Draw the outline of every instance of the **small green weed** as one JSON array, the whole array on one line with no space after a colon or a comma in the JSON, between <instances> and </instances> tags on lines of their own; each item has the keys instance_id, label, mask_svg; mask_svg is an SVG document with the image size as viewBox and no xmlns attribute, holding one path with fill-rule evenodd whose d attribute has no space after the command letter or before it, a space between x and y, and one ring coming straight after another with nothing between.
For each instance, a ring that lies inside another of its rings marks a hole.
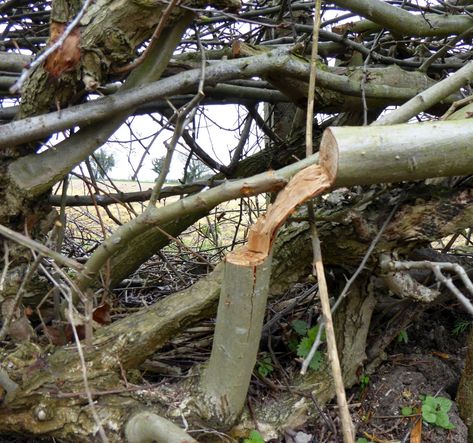
<instances>
[{"instance_id":1,"label":"small green weed","mask_svg":"<svg viewBox=\"0 0 473 443\"><path fill-rule=\"evenodd\" d=\"M356 443L370 443L373 441L369 440L365 439L367 438L361 437L363 438L358 438L356 441Z\"/></svg>"},{"instance_id":2,"label":"small green weed","mask_svg":"<svg viewBox=\"0 0 473 443\"><path fill-rule=\"evenodd\" d=\"M264 439L262 437L258 431L254 430L250 432L249 438L244 439L244 443L265 443Z\"/></svg>"},{"instance_id":3,"label":"small green weed","mask_svg":"<svg viewBox=\"0 0 473 443\"><path fill-rule=\"evenodd\" d=\"M369 380L369 375L365 375L367 374L361 376L359 382L360 380L360 388L362 391L366 389L368 387L370 379Z\"/></svg>"},{"instance_id":4,"label":"small green weed","mask_svg":"<svg viewBox=\"0 0 473 443\"><path fill-rule=\"evenodd\" d=\"M449 421L448 413L452 405L452 401L444 397L435 397L427 395L422 401L422 415L423 421L445 429L454 429L455 426Z\"/></svg>"},{"instance_id":5,"label":"small green weed","mask_svg":"<svg viewBox=\"0 0 473 443\"><path fill-rule=\"evenodd\" d=\"M401 410L401 414L405 417L411 416L416 414L414 408L410 407L402 407Z\"/></svg>"},{"instance_id":6,"label":"small green weed","mask_svg":"<svg viewBox=\"0 0 473 443\"><path fill-rule=\"evenodd\" d=\"M262 358L258 360L257 365L257 370L260 376L264 378L271 374L274 370L272 363L271 357L267 354L263 354Z\"/></svg>"},{"instance_id":7,"label":"small green weed","mask_svg":"<svg viewBox=\"0 0 473 443\"><path fill-rule=\"evenodd\" d=\"M401 330L397 338L397 342L400 343L407 344L408 342L408 334L406 330Z\"/></svg>"},{"instance_id":8,"label":"small green weed","mask_svg":"<svg viewBox=\"0 0 473 443\"><path fill-rule=\"evenodd\" d=\"M452 429L455 427L449 420L448 413L450 410L452 405L452 401L444 397L435 397L427 395L421 397L422 401L422 405L421 410L423 422L429 424L440 427L447 430ZM418 415L418 410L412 407L408 406L401 408L401 413L404 417L408 417Z\"/></svg>"},{"instance_id":9,"label":"small green weed","mask_svg":"<svg viewBox=\"0 0 473 443\"><path fill-rule=\"evenodd\" d=\"M467 320L456 320L454 326L452 330L452 334L455 336L457 336L465 332L471 324L471 322Z\"/></svg>"},{"instance_id":10,"label":"small green weed","mask_svg":"<svg viewBox=\"0 0 473 443\"><path fill-rule=\"evenodd\" d=\"M306 358L307 357L314 342L318 334L319 329L318 325L313 327L309 329L307 323L301 320L294 320L291 324L294 331L301 337L299 341L295 347L295 343L290 343L290 347L295 349L298 356L302 358ZM316 351L313 357L309 366L312 369L316 370L320 368L322 364L323 360L323 355L320 351ZM322 335L322 342L325 338L324 333Z\"/></svg>"}]
</instances>

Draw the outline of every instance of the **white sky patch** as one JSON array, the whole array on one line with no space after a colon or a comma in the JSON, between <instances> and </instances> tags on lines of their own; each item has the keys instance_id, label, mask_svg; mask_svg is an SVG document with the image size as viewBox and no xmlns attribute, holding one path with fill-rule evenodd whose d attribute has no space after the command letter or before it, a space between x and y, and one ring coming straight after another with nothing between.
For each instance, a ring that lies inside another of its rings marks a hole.
<instances>
[{"instance_id":1,"label":"white sky patch","mask_svg":"<svg viewBox=\"0 0 473 443\"><path fill-rule=\"evenodd\" d=\"M172 130L162 130L160 134L156 136L161 127L150 116L139 116L134 118L131 127L123 124L104 147L107 153L113 153L115 160L115 166L109 175L113 179L131 179L139 167L138 179L142 181L155 181L156 173L152 171L152 160L166 155L165 142L169 142L173 134ZM222 164L227 165L230 160L230 153L239 142L239 132L234 129L238 126L239 118L238 105L213 105L205 107L206 118L199 113L195 116L196 124L196 140L200 147L211 157ZM179 179L183 177L185 159L188 155L188 151L183 144L179 144L174 155L168 179ZM251 134L249 143L253 144L256 137Z\"/></svg>"}]
</instances>

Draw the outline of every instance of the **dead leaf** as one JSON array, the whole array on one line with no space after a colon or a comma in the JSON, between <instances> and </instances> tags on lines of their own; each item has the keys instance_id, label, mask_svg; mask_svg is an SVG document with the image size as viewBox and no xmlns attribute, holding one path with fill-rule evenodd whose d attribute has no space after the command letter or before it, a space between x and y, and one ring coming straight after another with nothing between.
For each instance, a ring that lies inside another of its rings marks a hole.
<instances>
[{"instance_id":1,"label":"dead leaf","mask_svg":"<svg viewBox=\"0 0 473 443\"><path fill-rule=\"evenodd\" d=\"M75 342L75 339L72 326L69 324L67 324L64 329L64 333L67 341L69 343ZM83 325L76 325L75 327L79 340L79 341L84 339L85 337L85 326Z\"/></svg>"},{"instance_id":2,"label":"dead leaf","mask_svg":"<svg viewBox=\"0 0 473 443\"><path fill-rule=\"evenodd\" d=\"M26 306L24 309L24 314L28 317L30 317L33 313L34 312L32 308L30 307L32 306Z\"/></svg>"},{"instance_id":3,"label":"dead leaf","mask_svg":"<svg viewBox=\"0 0 473 443\"><path fill-rule=\"evenodd\" d=\"M23 316L18 319L13 321L10 325L8 332L8 334L13 341L18 342L26 341L35 335L34 331L31 324L26 316Z\"/></svg>"},{"instance_id":4,"label":"dead leaf","mask_svg":"<svg viewBox=\"0 0 473 443\"><path fill-rule=\"evenodd\" d=\"M449 354L437 351L433 351L432 354L442 359L446 360L450 359L450 355Z\"/></svg>"},{"instance_id":5,"label":"dead leaf","mask_svg":"<svg viewBox=\"0 0 473 443\"><path fill-rule=\"evenodd\" d=\"M351 21L350 23L346 23L338 26L333 26L331 30L335 33L341 35L345 34L347 32L352 28L353 24Z\"/></svg>"},{"instance_id":6,"label":"dead leaf","mask_svg":"<svg viewBox=\"0 0 473 443\"><path fill-rule=\"evenodd\" d=\"M104 302L104 303L95 308L92 315L94 321L101 325L107 325L111 323L110 309L111 307L108 303Z\"/></svg>"},{"instance_id":7,"label":"dead leaf","mask_svg":"<svg viewBox=\"0 0 473 443\"><path fill-rule=\"evenodd\" d=\"M422 421L419 417L416 422L415 422L410 435L410 443L421 443L422 441Z\"/></svg>"}]
</instances>

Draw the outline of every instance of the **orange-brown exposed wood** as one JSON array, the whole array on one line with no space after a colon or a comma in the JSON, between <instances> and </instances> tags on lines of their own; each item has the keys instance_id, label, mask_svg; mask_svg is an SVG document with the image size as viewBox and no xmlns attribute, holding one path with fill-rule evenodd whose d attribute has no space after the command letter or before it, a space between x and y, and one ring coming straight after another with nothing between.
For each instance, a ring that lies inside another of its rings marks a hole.
<instances>
[{"instance_id":1,"label":"orange-brown exposed wood","mask_svg":"<svg viewBox=\"0 0 473 443\"><path fill-rule=\"evenodd\" d=\"M54 78L59 78L62 73L73 71L79 63L81 58L80 41L80 28L76 27L67 37L63 44L47 58L43 68ZM62 35L64 33L66 26L65 24L52 21L50 27L50 45L54 44Z\"/></svg>"},{"instance_id":2,"label":"orange-brown exposed wood","mask_svg":"<svg viewBox=\"0 0 473 443\"><path fill-rule=\"evenodd\" d=\"M324 192L330 188L333 180L328 175L326 169L318 165L311 165L296 174L285 188L278 195L275 202L269 206L266 215L262 217L250 228L247 247L249 252L260 253L264 256L268 255L272 244L280 227L293 212L297 206L305 202L309 199ZM230 255L227 259L231 259Z\"/></svg>"}]
</instances>

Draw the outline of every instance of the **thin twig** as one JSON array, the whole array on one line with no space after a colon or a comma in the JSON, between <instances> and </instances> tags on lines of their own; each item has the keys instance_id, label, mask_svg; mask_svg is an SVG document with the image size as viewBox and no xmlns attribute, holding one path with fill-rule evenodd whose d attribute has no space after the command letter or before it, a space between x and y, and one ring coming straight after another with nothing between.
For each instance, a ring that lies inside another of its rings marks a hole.
<instances>
[{"instance_id":1,"label":"thin twig","mask_svg":"<svg viewBox=\"0 0 473 443\"><path fill-rule=\"evenodd\" d=\"M379 241L382 235L395 213L399 205L396 205L393 209L375 237L372 241L363 258L358 267L346 284L337 300L334 304L331 309L332 314L334 314L341 303L347 296L352 285L358 276L363 270L376 245ZM316 339L313 344L309 353L303 363L302 368L307 369L313 356L322 342ZM325 327L323 319L320 319L318 323L319 327L319 334L321 335Z\"/></svg>"},{"instance_id":2,"label":"thin twig","mask_svg":"<svg viewBox=\"0 0 473 443\"><path fill-rule=\"evenodd\" d=\"M473 102L473 95L471 95L459 100L454 102L440 119L441 120L446 120L458 109Z\"/></svg>"},{"instance_id":3,"label":"thin twig","mask_svg":"<svg viewBox=\"0 0 473 443\"><path fill-rule=\"evenodd\" d=\"M427 72L429 68L438 58L442 57L451 49L455 48L455 44L463 39L473 32L473 26L462 33L454 37L441 48L437 51L432 54L428 59L424 61L417 71L423 72Z\"/></svg>"},{"instance_id":4,"label":"thin twig","mask_svg":"<svg viewBox=\"0 0 473 443\"><path fill-rule=\"evenodd\" d=\"M4 257L3 268L2 273L0 279L0 293L3 292L6 278L8 272L10 260L9 262L9 250L8 243L5 239L3 243L4 251Z\"/></svg>"},{"instance_id":5,"label":"thin twig","mask_svg":"<svg viewBox=\"0 0 473 443\"><path fill-rule=\"evenodd\" d=\"M314 111L315 91L318 50L318 41L320 25L320 18L321 0L316 0L314 15L313 28L312 47L310 65L310 71L308 95L306 126L306 156L308 157L313 154L313 119Z\"/></svg>"},{"instance_id":6,"label":"thin twig","mask_svg":"<svg viewBox=\"0 0 473 443\"><path fill-rule=\"evenodd\" d=\"M370 61L373 53L378 46L379 41L384 32L383 28L376 36L372 46L363 64L363 74L361 84L361 91L363 107L363 124L365 127L368 123L368 108L367 104L366 95L365 85L368 79L368 75L367 68Z\"/></svg>"},{"instance_id":7,"label":"thin twig","mask_svg":"<svg viewBox=\"0 0 473 443\"><path fill-rule=\"evenodd\" d=\"M89 405L94 419L98 428L99 434L101 438L104 443L108 443L109 441L106 435L94 404L88 381L86 362L85 359L80 341L74 322L74 316L72 298L71 294L69 293L67 298L68 306L68 319L72 328L73 334L81 364L81 370L83 379L84 387Z\"/></svg>"},{"instance_id":8,"label":"thin twig","mask_svg":"<svg viewBox=\"0 0 473 443\"><path fill-rule=\"evenodd\" d=\"M392 260L385 262L384 269L391 272L398 271L402 271L414 269L428 269L432 271L439 282L443 283L455 296L458 300L469 313L473 316L473 303L456 287L451 278L445 276L442 271L454 272L459 276L468 292L473 296L473 283L462 266L456 263L423 261L400 261Z\"/></svg>"},{"instance_id":9,"label":"thin twig","mask_svg":"<svg viewBox=\"0 0 473 443\"><path fill-rule=\"evenodd\" d=\"M334 304L332 308L332 313L334 313L342 301L347 296L351 286L364 268L375 247L379 241L382 236L384 232L398 208L399 204L396 204L392 210L379 230L375 237L372 241L358 267L351 277L347 282L345 286L337 300Z\"/></svg>"},{"instance_id":10,"label":"thin twig","mask_svg":"<svg viewBox=\"0 0 473 443\"><path fill-rule=\"evenodd\" d=\"M34 69L42 63L55 51L62 46L65 41L70 34L78 24L88 7L92 0L85 0L84 4L79 12L72 22L68 25L59 39L50 47L31 63L23 70L21 75L15 83L10 89L10 93L13 94L19 91L23 85L26 80Z\"/></svg>"},{"instance_id":11,"label":"thin twig","mask_svg":"<svg viewBox=\"0 0 473 443\"><path fill-rule=\"evenodd\" d=\"M319 326L317 334L309 352L309 353L305 359L304 359L302 364L300 373L303 375L306 373L315 354L319 346L321 345L322 341L322 334L325 327L325 322L321 321L318 326Z\"/></svg>"},{"instance_id":12,"label":"thin twig","mask_svg":"<svg viewBox=\"0 0 473 443\"><path fill-rule=\"evenodd\" d=\"M84 268L84 266L76 261L70 258L66 257L42 244L39 243L32 239L10 229L4 226L5 225L0 225L0 234L27 248L33 249L42 255L49 257L55 261L60 264L68 267L77 271L82 271Z\"/></svg>"},{"instance_id":13,"label":"thin twig","mask_svg":"<svg viewBox=\"0 0 473 443\"><path fill-rule=\"evenodd\" d=\"M319 287L319 294L321 302L323 315L327 332L327 348L333 376L338 405L340 410L340 414L343 438L345 443L354 443L354 430L352 421L348 407L340 363L338 356L334 328L332 318L327 284L326 281L320 245L320 241L315 224L313 207L312 202L308 202L309 220L314 258L314 270L316 274ZM313 120L318 46L318 37L320 25L320 16L321 0L316 0L314 15L313 38L311 56L307 111L306 130L306 156L308 157L313 154Z\"/></svg>"},{"instance_id":14,"label":"thin twig","mask_svg":"<svg viewBox=\"0 0 473 443\"><path fill-rule=\"evenodd\" d=\"M319 237L314 222L311 225L311 233L312 245L314 253L315 270L319 287L319 293L326 331L327 345L327 351L331 365L332 374L337 398L337 402L339 409L344 443L354 443L354 430L352 421L347 402L343 378L341 370L341 366L338 355L333 322L329 298L328 288L326 282Z\"/></svg>"},{"instance_id":15,"label":"thin twig","mask_svg":"<svg viewBox=\"0 0 473 443\"><path fill-rule=\"evenodd\" d=\"M152 192L149 202L149 207L155 207L161 190L165 182L166 177L169 171L174 151L181 135L186 126L192 118L193 114L192 113L205 95L203 91L205 80L205 68L206 60L204 51L197 33L198 42L202 53L201 74L197 93L187 105L178 111L175 125L175 129L172 137L170 143L166 145L167 153L162 168Z\"/></svg>"}]
</instances>

